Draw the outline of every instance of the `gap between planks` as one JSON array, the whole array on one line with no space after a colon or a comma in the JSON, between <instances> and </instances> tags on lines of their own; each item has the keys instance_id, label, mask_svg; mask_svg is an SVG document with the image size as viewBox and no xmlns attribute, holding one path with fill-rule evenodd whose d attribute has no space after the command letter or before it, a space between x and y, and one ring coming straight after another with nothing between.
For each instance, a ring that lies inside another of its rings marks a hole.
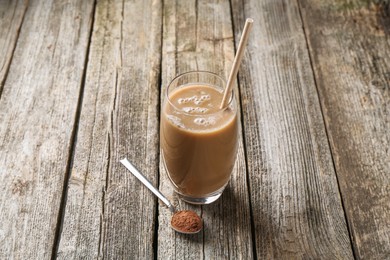
<instances>
[{"instance_id":1,"label":"gap between planks","mask_svg":"<svg viewBox=\"0 0 390 260\"><path fill-rule=\"evenodd\" d=\"M241 120L240 121L242 132L243 149L244 153L244 158L246 173L245 171L246 179L246 183L248 194L249 207L249 211L251 230L251 238L253 247L252 248L253 259L258 259L257 255L256 246L256 237L255 230L254 215L252 206L252 202L250 182L250 177L248 167L248 157L246 156L248 153L247 149L246 128L244 122L243 102L241 92L241 83L239 75L241 70L239 70L236 78L238 94L239 99L240 111L240 116ZM238 46L235 37L237 35L235 29L235 23L234 18L232 1L229 0L231 21L233 37L233 41L234 53L236 53ZM244 20L240 23L244 25L243 21L248 18L245 12L245 9L242 10Z\"/></svg>"},{"instance_id":2,"label":"gap between planks","mask_svg":"<svg viewBox=\"0 0 390 260\"><path fill-rule=\"evenodd\" d=\"M77 136L79 127L79 123L81 111L84 95L84 91L86 79L87 70L89 59L90 49L93 29L94 27L96 6L97 4L97 0L94 0L93 5L92 11L91 22L89 30L88 43L84 64L84 70L82 76L81 84L79 94L79 98L77 104L74 126L71 133L68 162L67 160L65 175L63 187L60 204L55 234L52 252L51 259L56 259L60 241L61 235L66 206L68 186L69 181L70 177L71 166L74 158L75 145L77 141Z\"/></svg>"},{"instance_id":3,"label":"gap between planks","mask_svg":"<svg viewBox=\"0 0 390 260\"><path fill-rule=\"evenodd\" d=\"M22 17L21 17L19 25L17 30L16 31L16 36L14 41L13 44L10 56L7 61L6 59L4 66L6 66L0 69L2 70L4 69L5 71L3 75L3 79L0 78L0 98L1 100L4 85L5 85L6 80L11 66L11 62L13 58L16 47L19 37L21 29L22 25L23 27L24 20L28 7L29 0L25 0L23 9L24 8ZM15 9L14 12L15 14Z\"/></svg>"},{"instance_id":4,"label":"gap between planks","mask_svg":"<svg viewBox=\"0 0 390 260\"><path fill-rule=\"evenodd\" d=\"M344 203L344 198L341 189L339 180L335 163L333 147L331 145L329 139L329 132L328 125L326 124L323 105L320 101L318 86L317 80L317 76L315 73L315 69L313 65L313 60L311 51L309 47L307 32L307 29L303 20L301 0L296 0L298 6L299 14L301 22L307 50L310 64L310 68L312 72L315 87L318 101L321 113L328 144L331 152L332 165L334 170L337 183L338 190L341 198L341 203L344 215L345 220L347 224L348 229L347 227L350 242L352 250L353 256L356 260L356 254L355 249L353 245L352 237L349 220L348 220Z\"/></svg>"}]
</instances>

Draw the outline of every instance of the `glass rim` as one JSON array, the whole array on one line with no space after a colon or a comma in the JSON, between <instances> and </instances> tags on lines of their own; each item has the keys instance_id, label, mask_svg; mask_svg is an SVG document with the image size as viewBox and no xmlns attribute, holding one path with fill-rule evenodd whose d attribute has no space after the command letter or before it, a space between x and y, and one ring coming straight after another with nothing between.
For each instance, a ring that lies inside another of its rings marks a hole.
<instances>
[{"instance_id":1,"label":"glass rim","mask_svg":"<svg viewBox=\"0 0 390 260\"><path fill-rule=\"evenodd\" d=\"M224 87L226 87L226 80L219 75L215 73L210 71L199 70L197 71L188 71L180 74L176 76L171 80L166 89L165 93L165 97L170 106L174 107L173 108L181 113L185 114L189 116L190 116L211 115L219 113L226 110L232 103L233 102L234 94L234 89L232 89L231 95L229 101L224 107L220 108L219 107L217 111L210 113L206 114L194 113L190 113L183 111L175 106L171 100L169 96L169 89L173 82L178 79L178 78L189 74L196 73L203 73L211 75L216 77L224 83ZM225 88L221 88L222 92L221 93L223 94ZM178 87L182 86L184 85L180 85ZM213 86L212 84L209 85ZM203 82L198 82L201 83Z\"/></svg>"}]
</instances>

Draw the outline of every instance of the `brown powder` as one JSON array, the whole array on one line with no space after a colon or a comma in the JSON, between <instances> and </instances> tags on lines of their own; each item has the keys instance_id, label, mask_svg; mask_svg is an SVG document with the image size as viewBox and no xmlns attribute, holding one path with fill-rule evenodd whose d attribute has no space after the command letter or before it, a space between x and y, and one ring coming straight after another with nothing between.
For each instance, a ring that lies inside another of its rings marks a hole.
<instances>
[{"instance_id":1,"label":"brown powder","mask_svg":"<svg viewBox=\"0 0 390 260\"><path fill-rule=\"evenodd\" d=\"M195 212L188 210L182 210L184 211L179 211L174 213L172 217L171 222L172 227L180 231L189 233L196 232L200 231L202 228L202 220Z\"/></svg>"}]
</instances>

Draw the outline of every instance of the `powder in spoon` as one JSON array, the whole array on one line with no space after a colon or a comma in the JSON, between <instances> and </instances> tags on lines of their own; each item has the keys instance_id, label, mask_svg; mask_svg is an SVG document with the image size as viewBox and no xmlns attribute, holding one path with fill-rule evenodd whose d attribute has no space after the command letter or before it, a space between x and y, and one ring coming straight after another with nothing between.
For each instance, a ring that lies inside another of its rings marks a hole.
<instances>
[{"instance_id":1,"label":"powder in spoon","mask_svg":"<svg viewBox=\"0 0 390 260\"><path fill-rule=\"evenodd\" d=\"M196 232L200 231L202 228L202 220L194 211L188 210L182 210L184 211L179 211L174 213L171 220L171 226L180 231L189 233Z\"/></svg>"}]
</instances>

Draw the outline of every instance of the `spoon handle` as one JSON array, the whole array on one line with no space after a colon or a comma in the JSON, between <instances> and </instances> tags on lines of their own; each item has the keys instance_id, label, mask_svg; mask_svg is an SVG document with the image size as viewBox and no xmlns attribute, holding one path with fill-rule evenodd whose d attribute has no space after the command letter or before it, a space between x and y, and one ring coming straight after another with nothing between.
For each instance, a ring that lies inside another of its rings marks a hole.
<instances>
[{"instance_id":1,"label":"spoon handle","mask_svg":"<svg viewBox=\"0 0 390 260\"><path fill-rule=\"evenodd\" d=\"M156 188L152 185L148 179L141 173L129 162L127 158L125 158L119 161L136 177L151 191L165 204L166 204L173 213L175 210L174 206L170 203L168 199Z\"/></svg>"}]
</instances>

